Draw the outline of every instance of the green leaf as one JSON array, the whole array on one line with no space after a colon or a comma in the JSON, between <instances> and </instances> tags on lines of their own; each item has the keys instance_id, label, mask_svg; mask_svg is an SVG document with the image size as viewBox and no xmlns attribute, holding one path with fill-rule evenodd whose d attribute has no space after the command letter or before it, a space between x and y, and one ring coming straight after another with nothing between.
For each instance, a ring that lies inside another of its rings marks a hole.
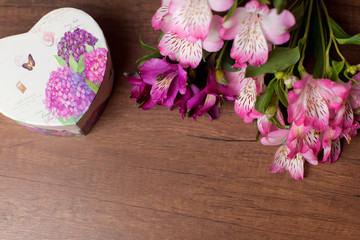
<instances>
[{"instance_id":1,"label":"green leaf","mask_svg":"<svg viewBox=\"0 0 360 240\"><path fill-rule=\"evenodd\" d=\"M358 34L357 34L351 37L343 39L344 38L336 38L337 42L340 44L349 44L360 45L360 33Z\"/></svg>"},{"instance_id":2,"label":"green leaf","mask_svg":"<svg viewBox=\"0 0 360 240\"><path fill-rule=\"evenodd\" d=\"M274 7L277 9L277 13L279 14L283 11L287 4L287 0L273 0Z\"/></svg>"},{"instance_id":3,"label":"green leaf","mask_svg":"<svg viewBox=\"0 0 360 240\"><path fill-rule=\"evenodd\" d=\"M99 87L99 86L92 82L87 79L85 79L87 84L92 91L96 94L98 93Z\"/></svg>"},{"instance_id":4,"label":"green leaf","mask_svg":"<svg viewBox=\"0 0 360 240\"><path fill-rule=\"evenodd\" d=\"M296 29L300 27L304 17L305 13L305 6L304 1L301 1L301 4L296 7L291 11L293 14L295 18L296 22L294 26L290 29L292 30Z\"/></svg>"},{"instance_id":5,"label":"green leaf","mask_svg":"<svg viewBox=\"0 0 360 240\"><path fill-rule=\"evenodd\" d=\"M246 77L254 77L259 76L263 74L269 73L273 73L284 70L286 68L298 62L300 57L299 47L293 48L278 47L269 53L268 60L264 65L258 66L253 66L249 65L246 70Z\"/></svg>"},{"instance_id":6,"label":"green leaf","mask_svg":"<svg viewBox=\"0 0 360 240\"><path fill-rule=\"evenodd\" d=\"M330 20L330 21L333 32L336 38L344 39L352 37L346 33L331 17Z\"/></svg>"},{"instance_id":7,"label":"green leaf","mask_svg":"<svg viewBox=\"0 0 360 240\"><path fill-rule=\"evenodd\" d=\"M222 69L223 69L230 72L235 72L239 71L239 68L234 68L233 65L235 64L235 60L230 57L231 45L232 44L227 44L225 51L223 55L221 64Z\"/></svg>"},{"instance_id":8,"label":"green leaf","mask_svg":"<svg viewBox=\"0 0 360 240\"><path fill-rule=\"evenodd\" d=\"M255 105L255 110L256 110L261 113L265 114L265 112L271 101L272 100L275 89L275 87L277 83L277 78L276 80L275 78L271 80L267 87L267 91L259 96L257 98Z\"/></svg>"},{"instance_id":9,"label":"green leaf","mask_svg":"<svg viewBox=\"0 0 360 240\"><path fill-rule=\"evenodd\" d=\"M85 115L83 114L81 115L77 118L75 120L76 123Z\"/></svg>"},{"instance_id":10,"label":"green leaf","mask_svg":"<svg viewBox=\"0 0 360 240\"><path fill-rule=\"evenodd\" d=\"M87 44L85 44L86 49L87 53L88 53L95 50L94 49L92 46L91 46Z\"/></svg>"},{"instance_id":11,"label":"green leaf","mask_svg":"<svg viewBox=\"0 0 360 240\"><path fill-rule=\"evenodd\" d=\"M342 70L344 68L345 62L344 60L340 62L336 61L332 61L332 66L333 70L337 77L338 75Z\"/></svg>"},{"instance_id":12,"label":"green leaf","mask_svg":"<svg viewBox=\"0 0 360 240\"><path fill-rule=\"evenodd\" d=\"M59 122L65 126L71 126L76 125L76 121L73 115L70 116L72 117L66 120L63 119L59 117L57 118Z\"/></svg>"},{"instance_id":13,"label":"green leaf","mask_svg":"<svg viewBox=\"0 0 360 240\"><path fill-rule=\"evenodd\" d=\"M69 60L69 64L71 69L75 72L77 72L78 66L77 62L76 61L72 55L70 53Z\"/></svg>"},{"instance_id":14,"label":"green leaf","mask_svg":"<svg viewBox=\"0 0 360 240\"><path fill-rule=\"evenodd\" d=\"M275 116L269 120L278 128L281 129L288 129L291 127L287 125L283 126L280 122L276 116Z\"/></svg>"},{"instance_id":15,"label":"green leaf","mask_svg":"<svg viewBox=\"0 0 360 240\"><path fill-rule=\"evenodd\" d=\"M84 55L85 54L81 55L80 60L79 58L77 69L77 73L81 73L85 71L85 61L84 63L85 59Z\"/></svg>"},{"instance_id":16,"label":"green leaf","mask_svg":"<svg viewBox=\"0 0 360 240\"><path fill-rule=\"evenodd\" d=\"M316 18L311 25L311 35L309 39L309 46L311 47L311 51L313 54L315 58L314 64L313 73L314 78L323 78L325 62L325 51L322 43L320 27L320 23L318 19L319 18ZM325 46L327 45L327 38L325 30L324 32L324 36Z\"/></svg>"},{"instance_id":17,"label":"green leaf","mask_svg":"<svg viewBox=\"0 0 360 240\"><path fill-rule=\"evenodd\" d=\"M144 50L153 51L158 51L158 49L145 44L146 43L143 43L141 39L141 34L139 37L139 41L141 46Z\"/></svg>"},{"instance_id":18,"label":"green leaf","mask_svg":"<svg viewBox=\"0 0 360 240\"><path fill-rule=\"evenodd\" d=\"M225 23L228 19L232 18L231 17L234 13L237 8L238 2L239 1L234 1L234 5L228 10L226 17L224 21Z\"/></svg>"},{"instance_id":19,"label":"green leaf","mask_svg":"<svg viewBox=\"0 0 360 240\"><path fill-rule=\"evenodd\" d=\"M142 57L137 60L136 63L140 63L140 62L148 60L154 58L161 58L165 57L163 56L158 52L155 52L155 53L150 54Z\"/></svg>"},{"instance_id":20,"label":"green leaf","mask_svg":"<svg viewBox=\"0 0 360 240\"><path fill-rule=\"evenodd\" d=\"M59 64L60 66L65 67L67 66L67 64L64 59L59 56L55 55L54 56Z\"/></svg>"},{"instance_id":21,"label":"green leaf","mask_svg":"<svg viewBox=\"0 0 360 240\"><path fill-rule=\"evenodd\" d=\"M284 88L284 80L280 80L276 85L275 87L275 91L278 97L278 98L282 104L286 107L288 107L289 103L288 100L287 93Z\"/></svg>"}]
</instances>

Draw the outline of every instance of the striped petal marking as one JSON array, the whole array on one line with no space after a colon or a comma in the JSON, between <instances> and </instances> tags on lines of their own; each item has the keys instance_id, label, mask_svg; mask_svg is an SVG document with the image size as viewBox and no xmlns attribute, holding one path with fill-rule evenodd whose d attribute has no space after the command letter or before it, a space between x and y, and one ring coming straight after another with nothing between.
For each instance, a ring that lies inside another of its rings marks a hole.
<instances>
[{"instance_id":1,"label":"striped petal marking","mask_svg":"<svg viewBox=\"0 0 360 240\"><path fill-rule=\"evenodd\" d=\"M312 149L316 156L320 149L320 135L315 129L311 129L307 134L306 133L303 139L304 143L304 144L308 146L311 150Z\"/></svg>"},{"instance_id":2,"label":"striped petal marking","mask_svg":"<svg viewBox=\"0 0 360 240\"><path fill-rule=\"evenodd\" d=\"M339 156L341 151L341 145L340 138L337 138L331 142L331 150L329 162L331 163L335 163Z\"/></svg>"},{"instance_id":3,"label":"striped petal marking","mask_svg":"<svg viewBox=\"0 0 360 240\"><path fill-rule=\"evenodd\" d=\"M159 30L160 28L161 21L162 21L164 16L167 14L168 14L168 8L170 1L171 0L163 0L162 3L161 7L159 8L155 14L152 19L152 24L154 28L154 29Z\"/></svg>"},{"instance_id":4,"label":"striped petal marking","mask_svg":"<svg viewBox=\"0 0 360 240\"><path fill-rule=\"evenodd\" d=\"M304 163L305 161L303 156L301 153L297 153L295 157L288 162L287 169L293 178L297 180L303 179L304 171Z\"/></svg>"},{"instance_id":5,"label":"striped petal marking","mask_svg":"<svg viewBox=\"0 0 360 240\"><path fill-rule=\"evenodd\" d=\"M247 62L250 64L255 66L265 64L268 58L268 48L267 43L262 31L260 23L261 19L256 13L248 13L248 17L240 23L242 24L240 30L235 37L231 52L231 57L236 60L240 64Z\"/></svg>"},{"instance_id":6,"label":"striped petal marking","mask_svg":"<svg viewBox=\"0 0 360 240\"><path fill-rule=\"evenodd\" d=\"M325 129L325 128L328 124L329 118L329 110L326 102L316 90L316 86L317 85L313 86L311 84L307 84L305 92L306 96L306 107L305 114L307 118L309 118L310 122L305 125L311 124L310 125L314 126L317 131L321 131Z\"/></svg>"},{"instance_id":7,"label":"striped petal marking","mask_svg":"<svg viewBox=\"0 0 360 240\"><path fill-rule=\"evenodd\" d=\"M183 68L186 68L190 66L193 68L196 68L200 62L202 58L202 43L200 39L195 43L190 42L185 39L180 39L178 35L174 33L166 33L160 41L158 46L161 54L165 56L169 56L170 59L174 61L178 61Z\"/></svg>"},{"instance_id":8,"label":"striped petal marking","mask_svg":"<svg viewBox=\"0 0 360 240\"><path fill-rule=\"evenodd\" d=\"M279 147L275 154L274 160L268 171L273 173L280 172L284 171L287 167L288 163L287 153L288 155L288 149L285 144Z\"/></svg>"},{"instance_id":9,"label":"striped petal marking","mask_svg":"<svg viewBox=\"0 0 360 240\"><path fill-rule=\"evenodd\" d=\"M181 39L185 38L191 42L195 42L200 39L203 40L205 39L208 33L210 26L212 16L212 12L210 8L207 0L186 0L187 4L184 4L175 11L172 17L170 29L180 36Z\"/></svg>"},{"instance_id":10,"label":"striped petal marking","mask_svg":"<svg viewBox=\"0 0 360 240\"><path fill-rule=\"evenodd\" d=\"M171 84L175 77L177 77L178 73L179 72L175 71L168 74L161 74L157 76L157 80L156 81L153 85L150 93L153 100L156 101L157 101L158 104L162 104L165 99L167 98L167 94Z\"/></svg>"},{"instance_id":11,"label":"striped petal marking","mask_svg":"<svg viewBox=\"0 0 360 240\"><path fill-rule=\"evenodd\" d=\"M235 101L235 110L237 114L241 117L243 117L248 114L247 113L251 112L255 105L256 97L257 93L255 80L251 78L246 78L242 80L242 87L239 92Z\"/></svg>"}]
</instances>

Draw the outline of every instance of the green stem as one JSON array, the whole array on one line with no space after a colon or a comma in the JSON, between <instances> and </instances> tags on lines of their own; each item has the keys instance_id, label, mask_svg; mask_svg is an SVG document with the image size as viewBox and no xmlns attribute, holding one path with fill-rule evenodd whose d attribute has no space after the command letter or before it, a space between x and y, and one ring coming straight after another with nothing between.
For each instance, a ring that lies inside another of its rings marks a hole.
<instances>
[{"instance_id":1,"label":"green stem","mask_svg":"<svg viewBox=\"0 0 360 240\"><path fill-rule=\"evenodd\" d=\"M303 65L303 64L305 57L305 52L307 44L307 39L308 37L311 20L311 18L313 7L314 0L310 0L309 10L308 13L306 26L304 35L302 39L299 41L302 41L304 45L302 46L302 50L301 55L302 53L301 60L300 58L298 69L300 74L306 73L305 69Z\"/></svg>"},{"instance_id":2,"label":"green stem","mask_svg":"<svg viewBox=\"0 0 360 240\"><path fill-rule=\"evenodd\" d=\"M220 67L222 63L222 59L225 52L225 50L227 47L229 41L225 41L224 45L221 50L219 54L219 56L216 62L216 69L220 69L222 67Z\"/></svg>"},{"instance_id":3,"label":"green stem","mask_svg":"<svg viewBox=\"0 0 360 240\"><path fill-rule=\"evenodd\" d=\"M298 2L298 0L295 0L291 5L288 10L291 11L295 6Z\"/></svg>"},{"instance_id":4,"label":"green stem","mask_svg":"<svg viewBox=\"0 0 360 240\"><path fill-rule=\"evenodd\" d=\"M324 65L322 73L322 77L325 77L325 73L326 65L325 66L326 61L325 46L326 45L325 41L323 25L322 20L320 8L318 0L316 3L317 7L317 11L318 15L319 24L321 39L322 45L321 43L322 51L322 56L324 61Z\"/></svg>"},{"instance_id":5,"label":"green stem","mask_svg":"<svg viewBox=\"0 0 360 240\"><path fill-rule=\"evenodd\" d=\"M345 58L341 53L338 47L338 45L334 35L331 22L330 17L325 4L323 0L320 0L322 7L326 17L327 22L329 29L330 38L329 45L327 51L327 57L329 54L330 48L332 43L334 43L335 48L337 52L341 59L347 63Z\"/></svg>"}]
</instances>

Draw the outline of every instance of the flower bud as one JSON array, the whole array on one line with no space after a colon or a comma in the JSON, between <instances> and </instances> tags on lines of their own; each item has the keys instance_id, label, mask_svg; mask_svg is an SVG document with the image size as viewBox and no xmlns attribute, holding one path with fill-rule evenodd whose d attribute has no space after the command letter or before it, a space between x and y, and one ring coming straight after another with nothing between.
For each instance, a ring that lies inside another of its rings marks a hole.
<instances>
[{"instance_id":1,"label":"flower bud","mask_svg":"<svg viewBox=\"0 0 360 240\"><path fill-rule=\"evenodd\" d=\"M287 89L291 89L293 86L295 82L299 80L296 76L291 75L287 77L284 81L285 84Z\"/></svg>"},{"instance_id":2,"label":"flower bud","mask_svg":"<svg viewBox=\"0 0 360 240\"><path fill-rule=\"evenodd\" d=\"M273 118L277 111L277 109L278 107L274 105L273 105L271 106L270 106L266 109L265 114L268 119L269 119Z\"/></svg>"},{"instance_id":3,"label":"flower bud","mask_svg":"<svg viewBox=\"0 0 360 240\"><path fill-rule=\"evenodd\" d=\"M284 72L276 72L275 74L275 78L279 80L283 78L284 76Z\"/></svg>"},{"instance_id":4,"label":"flower bud","mask_svg":"<svg viewBox=\"0 0 360 240\"><path fill-rule=\"evenodd\" d=\"M346 71L353 75L355 75L357 70L357 66L351 66L347 68Z\"/></svg>"},{"instance_id":5,"label":"flower bud","mask_svg":"<svg viewBox=\"0 0 360 240\"><path fill-rule=\"evenodd\" d=\"M356 65L356 70L359 71L360 71L360 64Z\"/></svg>"},{"instance_id":6,"label":"flower bud","mask_svg":"<svg viewBox=\"0 0 360 240\"><path fill-rule=\"evenodd\" d=\"M224 71L220 69L216 69L215 72L215 76L216 82L224 86L228 85L227 84L227 82L225 76Z\"/></svg>"}]
</instances>

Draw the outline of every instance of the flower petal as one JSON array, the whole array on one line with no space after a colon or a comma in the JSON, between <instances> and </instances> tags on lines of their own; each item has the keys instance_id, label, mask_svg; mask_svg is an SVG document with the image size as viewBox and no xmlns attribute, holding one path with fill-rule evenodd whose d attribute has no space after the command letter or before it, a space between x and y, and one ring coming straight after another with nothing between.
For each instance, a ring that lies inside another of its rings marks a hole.
<instances>
[{"instance_id":1,"label":"flower petal","mask_svg":"<svg viewBox=\"0 0 360 240\"><path fill-rule=\"evenodd\" d=\"M242 118L243 118L250 112L251 112L255 105L256 97L257 96L256 89L255 81L251 78L246 78L242 80L242 86L239 92L235 101L235 112Z\"/></svg>"},{"instance_id":2,"label":"flower petal","mask_svg":"<svg viewBox=\"0 0 360 240\"><path fill-rule=\"evenodd\" d=\"M340 138L336 138L336 139L332 141L331 146L331 152L329 158L329 162L331 163L335 163L336 161L339 157L341 150L341 145Z\"/></svg>"},{"instance_id":3,"label":"flower petal","mask_svg":"<svg viewBox=\"0 0 360 240\"><path fill-rule=\"evenodd\" d=\"M343 86L337 83L327 79L316 79L311 82L311 84L319 93L324 99L329 107L333 109L337 112L339 108L341 108L343 101L347 98L348 94L348 90Z\"/></svg>"},{"instance_id":4,"label":"flower petal","mask_svg":"<svg viewBox=\"0 0 360 240\"><path fill-rule=\"evenodd\" d=\"M275 154L274 160L268 171L273 173L280 172L284 171L287 167L288 163L287 154L287 147L284 145L283 145L279 147Z\"/></svg>"},{"instance_id":5,"label":"flower petal","mask_svg":"<svg viewBox=\"0 0 360 240\"><path fill-rule=\"evenodd\" d=\"M174 61L179 61L180 65L185 68L189 67L196 68L200 62L202 58L202 47L201 40L199 40L195 43L190 42L185 39L180 39L178 35L173 33L166 33L162 38L159 43L158 47L161 54L165 56L169 56L170 59Z\"/></svg>"},{"instance_id":6,"label":"flower petal","mask_svg":"<svg viewBox=\"0 0 360 240\"><path fill-rule=\"evenodd\" d=\"M288 29L295 25L295 18L291 12L287 10L283 10L280 14L277 14L277 10L275 9L271 9L269 14L267 15L262 15L261 18L262 19L261 24L262 31L266 39L267 40L272 43L278 45L282 44L286 42L290 39L290 35L288 31Z\"/></svg>"},{"instance_id":7,"label":"flower petal","mask_svg":"<svg viewBox=\"0 0 360 240\"><path fill-rule=\"evenodd\" d=\"M261 140L260 140L263 145L278 145L283 143L287 137L288 136L289 130L282 129L278 129L278 130L271 132L265 137L261 138Z\"/></svg>"},{"instance_id":8,"label":"flower petal","mask_svg":"<svg viewBox=\"0 0 360 240\"><path fill-rule=\"evenodd\" d=\"M211 22L211 26L209 32L207 36L203 42L203 47L206 51L211 52L216 52L220 50L223 47L224 41L220 38L219 31L221 25L220 20L221 22L221 17L217 15L214 15Z\"/></svg>"},{"instance_id":9,"label":"flower petal","mask_svg":"<svg viewBox=\"0 0 360 240\"><path fill-rule=\"evenodd\" d=\"M144 82L148 84L152 85L155 83L159 76L165 73L170 70L174 69L173 68L172 64L168 63L164 57L164 59L152 58L144 63L140 68L140 74Z\"/></svg>"},{"instance_id":10,"label":"flower petal","mask_svg":"<svg viewBox=\"0 0 360 240\"><path fill-rule=\"evenodd\" d=\"M260 25L260 20L255 13L254 15L249 15L248 18L240 23L240 30L235 37L230 54L232 58L236 60L239 64L247 62L254 66L265 64L268 58L268 48L266 40L262 32Z\"/></svg>"},{"instance_id":11,"label":"flower petal","mask_svg":"<svg viewBox=\"0 0 360 240\"><path fill-rule=\"evenodd\" d=\"M305 89L307 97L306 100L306 108L305 113L306 117L305 121L305 125L310 125L314 127L317 131L323 131L328 124L329 122L329 110L327 105L326 102L315 88L309 84Z\"/></svg>"},{"instance_id":12,"label":"flower petal","mask_svg":"<svg viewBox=\"0 0 360 240\"><path fill-rule=\"evenodd\" d=\"M162 0L162 2L161 7L160 7L152 18L152 25L154 29L158 30L162 27L160 27L161 23L162 22L165 15L168 14L168 7L171 0Z\"/></svg>"},{"instance_id":13,"label":"flower petal","mask_svg":"<svg viewBox=\"0 0 360 240\"><path fill-rule=\"evenodd\" d=\"M300 153L298 153L294 158L290 160L287 166L287 169L291 175L295 180L298 180L303 179L304 173L304 159L302 154Z\"/></svg>"},{"instance_id":14,"label":"flower petal","mask_svg":"<svg viewBox=\"0 0 360 240\"><path fill-rule=\"evenodd\" d=\"M220 36L225 40L233 40L240 30L241 28L242 22L245 21L249 14L243 7L238 7L233 14L228 20L224 22L224 21L226 17L223 18L222 21L221 27L219 31Z\"/></svg>"},{"instance_id":15,"label":"flower petal","mask_svg":"<svg viewBox=\"0 0 360 240\"><path fill-rule=\"evenodd\" d=\"M158 78L152 86L152 88L150 93L153 100L156 101L159 105L164 104L164 101L169 97L171 97L173 101L174 100L176 95L174 91L177 93L177 81L174 85L173 82L176 77L177 78L178 73L176 72L171 72L171 73L158 77ZM174 86L170 89L172 89L172 91L170 91L170 95L168 97L168 91L169 93L170 86ZM167 105L165 106L170 106L174 103L173 102L169 104L171 105Z\"/></svg>"},{"instance_id":16,"label":"flower petal","mask_svg":"<svg viewBox=\"0 0 360 240\"><path fill-rule=\"evenodd\" d=\"M212 13L207 0L193 0L184 2L191 2L187 4L180 5L173 14L172 19L170 25L170 29L175 33L182 39L186 38L189 42L197 42L197 40L204 40L206 37L209 31L212 15ZM178 1L174 0L169 4L171 5Z\"/></svg>"},{"instance_id":17,"label":"flower petal","mask_svg":"<svg viewBox=\"0 0 360 240\"><path fill-rule=\"evenodd\" d=\"M168 56L171 60L176 61L180 60L179 59L179 54L182 42L182 41L177 34L172 33L168 32L169 33L165 33L164 35L161 39L158 45L160 52L163 56Z\"/></svg>"},{"instance_id":18,"label":"flower petal","mask_svg":"<svg viewBox=\"0 0 360 240\"><path fill-rule=\"evenodd\" d=\"M223 12L228 10L233 6L234 2L234 0L221 0L223 1L215 0L208 0L208 2L210 6L211 9L217 12Z\"/></svg>"},{"instance_id":19,"label":"flower petal","mask_svg":"<svg viewBox=\"0 0 360 240\"><path fill-rule=\"evenodd\" d=\"M199 40L195 43L188 42L184 38L181 44L179 55L179 62L182 67L186 68L190 66L190 67L194 69L198 66L202 59L202 51L201 40Z\"/></svg>"},{"instance_id":20,"label":"flower petal","mask_svg":"<svg viewBox=\"0 0 360 240\"><path fill-rule=\"evenodd\" d=\"M319 153L321 145L320 136L318 132L314 129L312 129L304 136L303 140L305 145L307 145L312 151L313 149L314 154L317 155Z\"/></svg>"}]
</instances>

